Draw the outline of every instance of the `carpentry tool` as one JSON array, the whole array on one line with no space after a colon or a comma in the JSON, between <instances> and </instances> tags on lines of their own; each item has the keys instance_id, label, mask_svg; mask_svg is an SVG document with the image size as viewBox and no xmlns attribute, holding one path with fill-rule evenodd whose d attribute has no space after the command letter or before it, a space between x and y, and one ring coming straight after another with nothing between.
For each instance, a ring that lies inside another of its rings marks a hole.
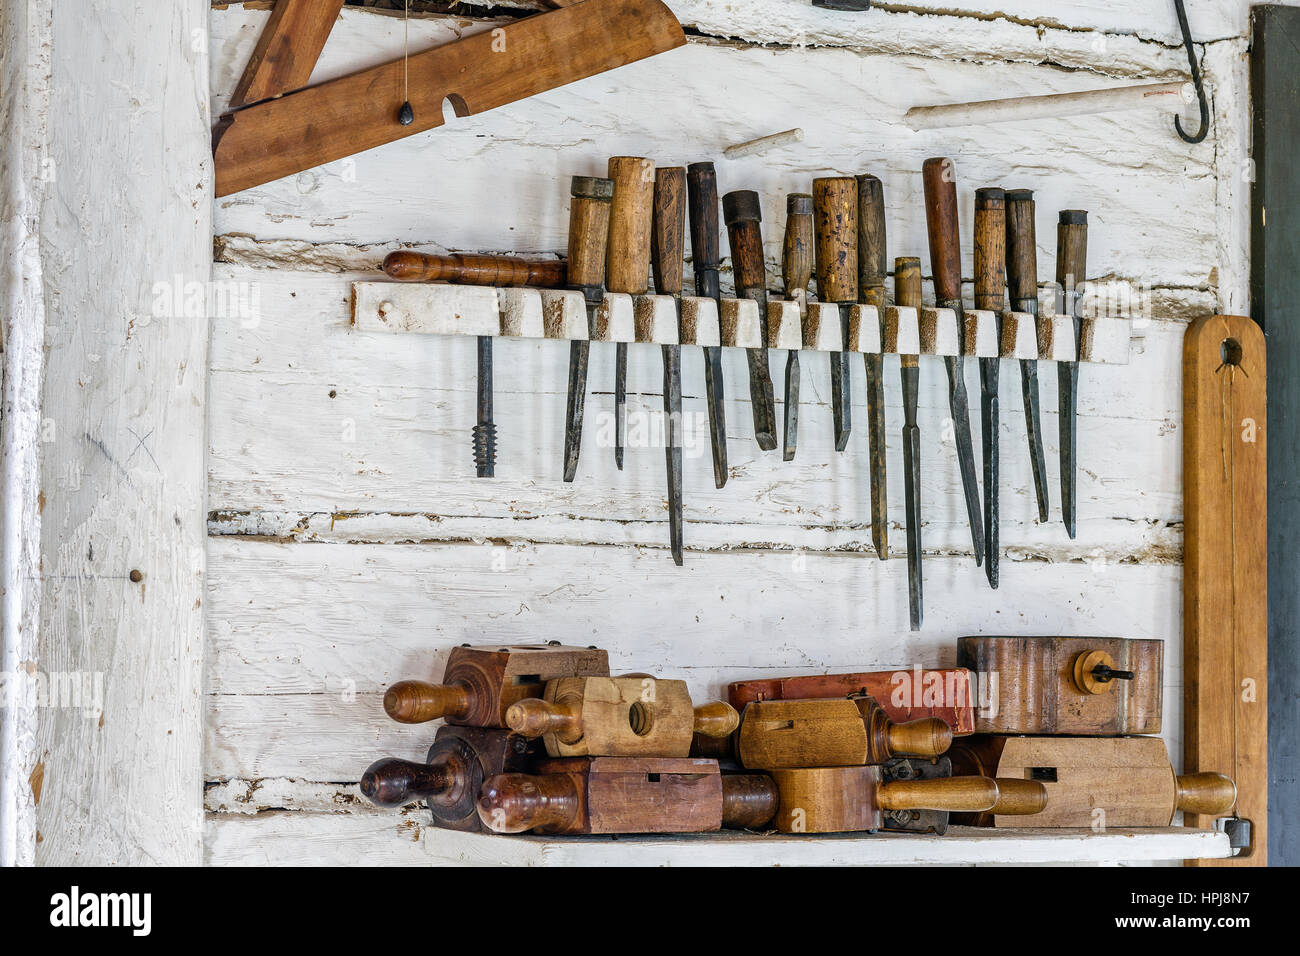
<instances>
[{"instance_id":1,"label":"carpentry tool","mask_svg":"<svg viewBox=\"0 0 1300 956\"><path fill-rule=\"evenodd\" d=\"M855 694L865 694L875 699L890 720L901 723L926 717L943 719L954 735L968 735L976 730L972 674L964 668L923 669L918 666L870 672L773 678L734 682L728 685L728 701L739 713L754 701L846 698Z\"/></svg>"},{"instance_id":2,"label":"carpentry tool","mask_svg":"<svg viewBox=\"0 0 1300 956\"><path fill-rule=\"evenodd\" d=\"M979 735L958 740L949 753L955 773L1039 782L1047 790L1047 805L1032 820L1033 827L1110 829L1169 826L1176 811L1221 816L1230 812L1237 797L1232 779L1216 772L1175 775L1161 737L1044 737ZM953 824L1005 827L1025 826L1019 817L983 812L977 816L953 818Z\"/></svg>"},{"instance_id":3,"label":"carpentry tool","mask_svg":"<svg viewBox=\"0 0 1300 956\"><path fill-rule=\"evenodd\" d=\"M565 0L559 7L416 54L303 89L342 5L340 0L280 0L240 84L243 93L215 127L213 146L217 196L224 196L440 126L446 100L460 117L477 114L683 45L686 39L676 19L661 0ZM412 122L404 125L398 119L404 99L410 105Z\"/></svg>"},{"instance_id":4,"label":"carpentry tool","mask_svg":"<svg viewBox=\"0 0 1300 956\"><path fill-rule=\"evenodd\" d=\"M608 652L594 648L569 647L557 643L544 645L488 646L462 645L451 649L441 682L437 684L413 680L400 681L388 688L383 701L384 709L393 720L404 723L423 723L441 718L450 724L503 728L507 726L506 712L517 701L544 693L546 681L556 678L609 675Z\"/></svg>"},{"instance_id":5,"label":"carpentry tool","mask_svg":"<svg viewBox=\"0 0 1300 956\"><path fill-rule=\"evenodd\" d=\"M1065 210L1059 215L1056 275L1060 298L1058 312L1070 316L1074 325L1076 356L1081 356L1082 338L1082 320L1078 287L1086 278L1087 238L1087 211ZM1063 519L1070 539L1076 538L1077 490L1077 396L1080 365L1077 361L1058 362L1060 467Z\"/></svg>"},{"instance_id":6,"label":"carpentry tool","mask_svg":"<svg viewBox=\"0 0 1300 956\"><path fill-rule=\"evenodd\" d=\"M532 774L508 773L488 779L479 793L478 813L486 828L500 833L597 834L707 832L726 827L750 827L761 814L770 782L758 775L721 775L716 760L679 758L580 757L541 761Z\"/></svg>"},{"instance_id":7,"label":"carpentry tool","mask_svg":"<svg viewBox=\"0 0 1300 956\"><path fill-rule=\"evenodd\" d=\"M1226 828L1233 842L1245 852L1226 862L1232 865L1268 865L1268 639L1266 351L1263 330L1248 317L1222 315L1193 320L1185 336L1183 359L1185 539L1184 579L1184 766L1187 771L1230 770L1240 791L1235 816ZM1212 821L1191 815L1184 821L1191 826L1206 826Z\"/></svg>"},{"instance_id":8,"label":"carpentry tool","mask_svg":"<svg viewBox=\"0 0 1300 956\"><path fill-rule=\"evenodd\" d=\"M1038 317L1039 303L1037 282L1035 204L1032 190L1014 190L1006 192L1006 225L1007 280L1009 285L1011 310ZM1040 522L1048 521L1048 497L1046 469L1041 420L1041 408L1036 360L1021 359L1020 364L1023 400L1035 491Z\"/></svg>"},{"instance_id":9,"label":"carpentry tool","mask_svg":"<svg viewBox=\"0 0 1300 956\"><path fill-rule=\"evenodd\" d=\"M687 757L694 732L711 737L725 737L736 729L739 719L733 707L719 700L694 707L684 681L636 675L619 677L571 677L548 681L543 696L518 700L506 711L506 726L529 738L542 737L548 754L554 757L587 756L642 756Z\"/></svg>"},{"instance_id":10,"label":"carpentry tool","mask_svg":"<svg viewBox=\"0 0 1300 956\"><path fill-rule=\"evenodd\" d=\"M687 175L684 166L657 169L654 186L651 261L656 293L671 296L675 304L679 342L681 330ZM661 345L664 368L665 451L667 468L670 546L675 565L683 565L683 505L682 498L683 464L681 372L681 344Z\"/></svg>"},{"instance_id":11,"label":"carpentry tool","mask_svg":"<svg viewBox=\"0 0 1300 956\"><path fill-rule=\"evenodd\" d=\"M484 830L475 806L483 781L497 774L527 770L542 752L540 743L500 729L453 726L440 727L424 764L388 757L371 764L360 780L360 791L376 806L390 808L400 807L421 800L426 802L436 827L474 832Z\"/></svg>"},{"instance_id":12,"label":"carpentry tool","mask_svg":"<svg viewBox=\"0 0 1300 956\"><path fill-rule=\"evenodd\" d=\"M655 176L655 163L645 157L611 157L608 164L608 177L615 185L611 207L610 230L607 246L606 281L609 292L643 295L649 288L649 264ZM615 460L618 470L623 469L626 425L627 342L618 342L616 347L615 398Z\"/></svg>"},{"instance_id":13,"label":"carpentry tool","mask_svg":"<svg viewBox=\"0 0 1300 956\"><path fill-rule=\"evenodd\" d=\"M813 197L808 194L792 194L787 197L786 229L783 245L782 270L784 293L787 300L798 302L801 321L807 310L807 288L812 276L814 255L813 242ZM788 352L785 374L783 461L794 460L797 446L800 375L799 350L792 349Z\"/></svg>"},{"instance_id":14,"label":"carpentry tool","mask_svg":"<svg viewBox=\"0 0 1300 956\"><path fill-rule=\"evenodd\" d=\"M691 247L696 297L714 299L721 314L719 225L718 210L719 203L715 167L710 161L690 164L687 169ZM724 487L728 476L726 437L724 381L721 362L722 350L720 346L704 347L706 400L709 408L711 445L716 489Z\"/></svg>"},{"instance_id":15,"label":"carpentry tool","mask_svg":"<svg viewBox=\"0 0 1300 956\"><path fill-rule=\"evenodd\" d=\"M919 360L917 355L900 355L900 373L904 407L903 445L910 627L914 632L920 630L923 622L923 597L922 551L920 505L920 435L917 417L919 398ZM920 309L921 305L922 283L920 259L912 257L899 257L895 265L895 299L898 306Z\"/></svg>"},{"instance_id":16,"label":"carpentry tool","mask_svg":"<svg viewBox=\"0 0 1300 956\"><path fill-rule=\"evenodd\" d=\"M1006 295L1006 207L1004 190L998 188L984 188L976 190L974 241L975 309L993 312L997 341L1000 347ZM981 388L981 425L984 489L985 573L990 586L996 590L999 584L1000 543L999 539L1000 509L999 493L1000 447L999 381L1000 358L994 357L979 357Z\"/></svg>"},{"instance_id":17,"label":"carpentry tool","mask_svg":"<svg viewBox=\"0 0 1300 956\"><path fill-rule=\"evenodd\" d=\"M933 157L924 163L923 172L926 212L932 271L937 307L956 311L959 329L963 327L964 310L962 301L960 240L954 167L950 159ZM949 403L953 420L954 436L976 563L982 565L985 551L980 493L976 475L963 358L955 356L944 356L949 382Z\"/></svg>"},{"instance_id":18,"label":"carpentry tool","mask_svg":"<svg viewBox=\"0 0 1300 956\"><path fill-rule=\"evenodd\" d=\"M473 455L478 478L494 478L496 455L496 426L493 419L493 344L491 336L479 336L476 341L477 355L477 421L472 430Z\"/></svg>"},{"instance_id":19,"label":"carpentry tool","mask_svg":"<svg viewBox=\"0 0 1300 956\"><path fill-rule=\"evenodd\" d=\"M980 733L1095 736L1106 735L1157 734L1162 730L1163 640L1086 637L963 637L958 640L958 664L974 673L980 682L975 728Z\"/></svg>"},{"instance_id":20,"label":"carpentry tool","mask_svg":"<svg viewBox=\"0 0 1300 956\"><path fill-rule=\"evenodd\" d=\"M747 351L749 368L751 401L756 439L761 450L768 451L775 449L777 444L773 387L768 366L766 345L768 336L766 271L761 230L761 211L758 193L748 190L728 192L723 198L724 218L728 231L736 296L756 301L759 308L760 334L764 347Z\"/></svg>"},{"instance_id":21,"label":"carpentry tool","mask_svg":"<svg viewBox=\"0 0 1300 956\"><path fill-rule=\"evenodd\" d=\"M886 304L885 282L888 271L885 210L882 182L875 175L857 175L858 197L858 251L859 293L863 302L876 308L878 316L883 316ZM883 354L865 352L867 414L873 543L879 559L884 560L888 554L887 466L885 426Z\"/></svg>"},{"instance_id":22,"label":"carpentry tool","mask_svg":"<svg viewBox=\"0 0 1300 956\"><path fill-rule=\"evenodd\" d=\"M849 340L850 320L849 305L858 301L858 210L857 181L851 177L821 177L813 181L816 245L816 269L819 301L840 305L842 336L845 348ZM851 430L851 381L847 351L830 354L832 404L836 451L846 450Z\"/></svg>"},{"instance_id":23,"label":"carpentry tool","mask_svg":"<svg viewBox=\"0 0 1300 956\"><path fill-rule=\"evenodd\" d=\"M615 185L611 179L574 176L571 183L571 202L567 268L567 287L583 293L587 311L589 336L596 335L597 313L603 303L607 244L612 201ZM590 346L589 339L576 339L571 343L565 433L563 480L568 483L575 479L580 452Z\"/></svg>"},{"instance_id":24,"label":"carpentry tool","mask_svg":"<svg viewBox=\"0 0 1300 956\"><path fill-rule=\"evenodd\" d=\"M865 11L869 9L871 0L812 0L812 5L824 9L855 12Z\"/></svg>"},{"instance_id":25,"label":"carpentry tool","mask_svg":"<svg viewBox=\"0 0 1300 956\"><path fill-rule=\"evenodd\" d=\"M750 703L743 712L737 739L737 753L741 763L749 769L761 769L878 764L898 756L936 757L944 753L952 742L952 733L946 722L932 717L900 723L891 721L881 706L869 695L857 695L848 699L769 700Z\"/></svg>"},{"instance_id":26,"label":"carpentry tool","mask_svg":"<svg viewBox=\"0 0 1300 956\"><path fill-rule=\"evenodd\" d=\"M1020 816L1036 814L1047 805L1047 793L1042 784L1035 781L1019 779L998 778L993 780L998 790L997 801L985 812ZM895 808L883 813L882 828L887 831L945 834L950 821L950 810L943 809ZM885 784L895 781L917 781L953 778L951 759L946 756L928 760L916 758L897 758L879 766ZM984 779L967 777L961 779L972 780Z\"/></svg>"}]
</instances>

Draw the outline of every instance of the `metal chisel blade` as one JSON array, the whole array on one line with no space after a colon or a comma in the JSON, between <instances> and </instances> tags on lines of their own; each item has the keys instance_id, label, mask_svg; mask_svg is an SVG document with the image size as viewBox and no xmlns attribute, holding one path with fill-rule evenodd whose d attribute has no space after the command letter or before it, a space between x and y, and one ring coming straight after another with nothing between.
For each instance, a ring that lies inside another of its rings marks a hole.
<instances>
[{"instance_id":1,"label":"metal chisel blade","mask_svg":"<svg viewBox=\"0 0 1300 956\"><path fill-rule=\"evenodd\" d=\"M1061 413L1059 422L1060 436L1060 458L1063 519L1070 539L1076 538L1077 492L1076 456L1077 448L1077 408L1079 365L1073 362L1058 363L1059 400Z\"/></svg>"},{"instance_id":2,"label":"metal chisel blade","mask_svg":"<svg viewBox=\"0 0 1300 956\"><path fill-rule=\"evenodd\" d=\"M905 414L905 424L903 430L903 447L907 536L907 554L910 624L912 631L921 630L923 620L922 550L920 520L920 437L916 421L919 387L919 368L905 365L901 369Z\"/></svg>"},{"instance_id":3,"label":"metal chisel blade","mask_svg":"<svg viewBox=\"0 0 1300 956\"><path fill-rule=\"evenodd\" d=\"M621 342L616 344L615 397L615 458L617 470L623 470L624 461L626 412L627 344Z\"/></svg>"},{"instance_id":4,"label":"metal chisel blade","mask_svg":"<svg viewBox=\"0 0 1300 956\"><path fill-rule=\"evenodd\" d=\"M871 494L872 540L879 559L884 560L888 555L887 471L883 371L883 356L878 354L865 354L868 427L870 488Z\"/></svg>"},{"instance_id":5,"label":"metal chisel blade","mask_svg":"<svg viewBox=\"0 0 1300 956\"><path fill-rule=\"evenodd\" d=\"M996 589L999 585L999 559L1000 555L999 530L999 360L995 358L980 358L981 386L981 417L984 484L985 571L990 587Z\"/></svg>"},{"instance_id":6,"label":"metal chisel blade","mask_svg":"<svg viewBox=\"0 0 1300 956\"><path fill-rule=\"evenodd\" d=\"M747 353L750 379L750 390L756 440L761 450L767 451L774 450L777 446L774 390L767 362L768 353L766 349L748 349Z\"/></svg>"},{"instance_id":7,"label":"metal chisel blade","mask_svg":"<svg viewBox=\"0 0 1300 956\"><path fill-rule=\"evenodd\" d=\"M568 398L565 425L564 458L564 482L571 482L575 479L580 453L590 346L589 340L575 340L571 342L568 387Z\"/></svg>"},{"instance_id":8,"label":"metal chisel blade","mask_svg":"<svg viewBox=\"0 0 1300 956\"><path fill-rule=\"evenodd\" d=\"M785 372L785 392L783 461L792 461L796 454L798 430L798 410L800 398L801 371L798 352L793 350L788 354Z\"/></svg>"},{"instance_id":9,"label":"metal chisel blade","mask_svg":"<svg viewBox=\"0 0 1300 956\"><path fill-rule=\"evenodd\" d=\"M670 542L674 562L680 567L683 563L683 527L682 482L683 460L682 437L680 433L682 414L681 379L681 346L666 345L662 347L664 368L665 447L668 487Z\"/></svg>"},{"instance_id":10,"label":"metal chisel blade","mask_svg":"<svg viewBox=\"0 0 1300 956\"><path fill-rule=\"evenodd\" d=\"M974 554L977 565L983 565L985 546L982 517L982 508L973 455L973 441L970 424L968 396L960 356L946 356L945 360L949 381L949 402L954 424L954 432L959 466L972 538Z\"/></svg>"},{"instance_id":11,"label":"metal chisel blade","mask_svg":"<svg viewBox=\"0 0 1300 956\"><path fill-rule=\"evenodd\" d=\"M709 411L710 433L715 487L720 489L725 486L728 476L728 462L727 458L724 383L721 361L722 352L720 347L704 347L706 399Z\"/></svg>"},{"instance_id":12,"label":"metal chisel blade","mask_svg":"<svg viewBox=\"0 0 1300 956\"><path fill-rule=\"evenodd\" d=\"M1023 400L1026 423L1026 429L1031 458L1031 465L1040 521L1045 523L1048 519L1048 497L1046 469L1041 420L1041 406L1037 368L1037 362L1033 360L1020 360Z\"/></svg>"},{"instance_id":13,"label":"metal chisel blade","mask_svg":"<svg viewBox=\"0 0 1300 956\"><path fill-rule=\"evenodd\" d=\"M851 432L851 391L848 352L830 353L831 383L833 418L836 452L843 452L847 447ZM841 316L843 341L847 343L849 336L849 318L848 309L841 307Z\"/></svg>"}]
</instances>

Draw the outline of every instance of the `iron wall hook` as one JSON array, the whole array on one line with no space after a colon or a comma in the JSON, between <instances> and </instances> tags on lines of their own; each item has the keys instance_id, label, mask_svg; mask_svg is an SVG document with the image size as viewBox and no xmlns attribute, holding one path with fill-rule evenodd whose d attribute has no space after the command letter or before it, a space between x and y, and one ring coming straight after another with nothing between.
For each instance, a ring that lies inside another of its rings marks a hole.
<instances>
[{"instance_id":1,"label":"iron wall hook","mask_svg":"<svg viewBox=\"0 0 1300 956\"><path fill-rule=\"evenodd\" d=\"M1200 130L1194 135L1189 135L1183 128L1180 117L1175 117L1175 127L1181 138L1189 144L1198 144L1206 139L1209 129L1209 108L1202 75L1196 55L1186 12L1183 0L1174 0L1177 15L1188 57L1193 82L1198 99L1200 112Z\"/></svg>"}]
</instances>

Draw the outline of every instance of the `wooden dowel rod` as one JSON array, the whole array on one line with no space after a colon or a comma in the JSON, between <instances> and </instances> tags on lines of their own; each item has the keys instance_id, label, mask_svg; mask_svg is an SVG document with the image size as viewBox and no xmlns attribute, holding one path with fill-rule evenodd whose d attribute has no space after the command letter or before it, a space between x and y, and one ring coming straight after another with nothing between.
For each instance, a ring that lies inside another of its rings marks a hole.
<instances>
[{"instance_id":1,"label":"wooden dowel rod","mask_svg":"<svg viewBox=\"0 0 1300 956\"><path fill-rule=\"evenodd\" d=\"M1187 101L1183 82L1170 82L1081 92L1010 98L933 106L912 107L903 118L915 130L998 123L1032 119L1059 118L1085 114L1153 108L1179 112Z\"/></svg>"}]
</instances>

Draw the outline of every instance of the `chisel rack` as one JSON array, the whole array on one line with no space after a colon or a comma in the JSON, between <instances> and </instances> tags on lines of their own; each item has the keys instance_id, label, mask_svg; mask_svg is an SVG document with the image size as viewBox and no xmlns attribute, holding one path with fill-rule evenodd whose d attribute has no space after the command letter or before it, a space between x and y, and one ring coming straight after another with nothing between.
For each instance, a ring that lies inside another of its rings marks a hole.
<instances>
[{"instance_id":1,"label":"chisel rack","mask_svg":"<svg viewBox=\"0 0 1300 956\"><path fill-rule=\"evenodd\" d=\"M652 344L881 354L994 357L1048 361L1072 360L1075 355L1075 329L1069 315L1005 312L1000 342L994 312L966 309L962 328L953 309L852 305L848 341L844 343L838 305L813 302L803 311L796 300L772 301L768 307L768 342L762 341L757 303L749 299L721 299L721 310L712 298L683 297L680 334L672 296L607 294L596 318L596 333L590 336L583 294L572 291L442 284L409 284L379 281L354 282L352 326L358 331L616 342ZM1081 360L1092 364L1128 364L1131 320L1102 316L1083 319Z\"/></svg>"}]
</instances>

